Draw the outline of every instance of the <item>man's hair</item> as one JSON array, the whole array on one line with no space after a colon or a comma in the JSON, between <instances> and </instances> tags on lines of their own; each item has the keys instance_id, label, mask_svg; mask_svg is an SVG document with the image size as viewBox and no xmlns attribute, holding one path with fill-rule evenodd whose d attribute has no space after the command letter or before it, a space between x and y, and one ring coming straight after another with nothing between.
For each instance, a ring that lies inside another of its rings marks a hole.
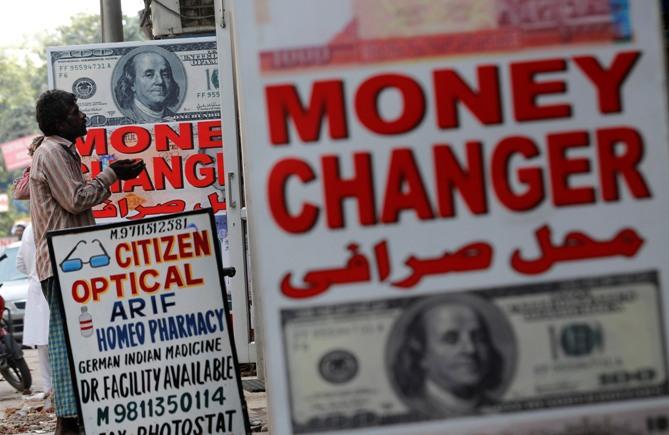
<instances>
[{"instance_id":1,"label":"man's hair","mask_svg":"<svg viewBox=\"0 0 669 435\"><path fill-rule=\"evenodd\" d=\"M41 94L36 104L36 120L40 129L45 136L56 135L60 132L61 124L66 121L71 107L76 103L77 99L75 95L69 92L58 90L50 90Z\"/></svg>"},{"instance_id":2,"label":"man's hair","mask_svg":"<svg viewBox=\"0 0 669 435\"><path fill-rule=\"evenodd\" d=\"M156 54L165 60L166 65L169 71L172 84L169 89L168 94L164 102L165 106L172 106L177 103L180 89L177 82L173 78L171 66L165 57L152 51L138 53L129 58L124 67L121 76L116 85L114 91L116 98L120 108L130 108L134 98L134 93L133 88L136 77L135 64L136 57L142 55L152 53Z\"/></svg>"},{"instance_id":3,"label":"man's hair","mask_svg":"<svg viewBox=\"0 0 669 435\"><path fill-rule=\"evenodd\" d=\"M427 348L427 337L425 323L425 314L432 309L441 305L425 305L423 309L414 314L406 329L407 332L396 356L391 369L400 391L405 397L416 397L422 395L426 376L425 369L422 364ZM490 351L489 371L482 380L480 385L482 391L492 391L502 383L503 359L491 339L488 325L479 313L472 306L466 305L473 309L484 331Z\"/></svg>"}]
</instances>

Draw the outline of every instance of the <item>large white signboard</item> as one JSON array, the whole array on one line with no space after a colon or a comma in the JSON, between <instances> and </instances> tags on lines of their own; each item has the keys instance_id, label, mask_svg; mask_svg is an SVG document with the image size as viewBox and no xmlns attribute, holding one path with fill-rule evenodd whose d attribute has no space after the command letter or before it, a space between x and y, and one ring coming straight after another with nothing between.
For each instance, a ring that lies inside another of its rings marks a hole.
<instances>
[{"instance_id":1,"label":"large white signboard","mask_svg":"<svg viewBox=\"0 0 669 435\"><path fill-rule=\"evenodd\" d=\"M243 143L254 283L263 303L272 433L433 434L631 433L667 423L667 311L669 183L664 60L658 2L637 0L539 1L509 0L241 0L222 3L232 13L237 45Z\"/></svg>"},{"instance_id":2,"label":"large white signboard","mask_svg":"<svg viewBox=\"0 0 669 435\"><path fill-rule=\"evenodd\" d=\"M223 285L220 254L213 216L209 209L131 223L111 224L50 233L49 240L52 262L60 284L71 363L81 416L88 434L123 434L143 435L155 433L245 434L249 432L248 421Z\"/></svg>"},{"instance_id":3,"label":"large white signboard","mask_svg":"<svg viewBox=\"0 0 669 435\"><path fill-rule=\"evenodd\" d=\"M147 217L209 207L217 214L225 213L225 189L217 49L214 37L155 41L100 44L49 48L48 54L49 87L75 93L81 110L88 116L88 134L77 142L77 149L82 158L82 170L89 176L94 177L113 160L139 157L145 161L147 169L135 179L114 183L110 199L92 210L98 222L141 219Z\"/></svg>"}]
</instances>

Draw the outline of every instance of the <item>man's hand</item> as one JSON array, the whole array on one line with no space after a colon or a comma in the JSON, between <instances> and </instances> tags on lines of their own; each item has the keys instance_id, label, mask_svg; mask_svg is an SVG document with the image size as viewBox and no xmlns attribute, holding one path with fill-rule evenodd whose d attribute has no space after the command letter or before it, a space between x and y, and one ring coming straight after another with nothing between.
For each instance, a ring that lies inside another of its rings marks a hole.
<instances>
[{"instance_id":1,"label":"man's hand","mask_svg":"<svg viewBox=\"0 0 669 435\"><path fill-rule=\"evenodd\" d=\"M140 159L124 159L122 160L118 160L111 163L110 166L114 171L117 177L122 180L127 180L132 179L138 176L145 167L145 163Z\"/></svg>"}]
</instances>

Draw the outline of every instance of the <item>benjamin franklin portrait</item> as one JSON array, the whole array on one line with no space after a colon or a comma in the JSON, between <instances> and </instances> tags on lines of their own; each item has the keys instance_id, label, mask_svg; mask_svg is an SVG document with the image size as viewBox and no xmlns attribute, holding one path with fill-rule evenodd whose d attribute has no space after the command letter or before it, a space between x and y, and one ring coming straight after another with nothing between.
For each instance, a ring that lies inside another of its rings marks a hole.
<instances>
[{"instance_id":1,"label":"benjamin franklin portrait","mask_svg":"<svg viewBox=\"0 0 669 435\"><path fill-rule=\"evenodd\" d=\"M470 294L444 294L420 299L408 307L395 323L386 346L387 371L394 390L412 413L428 418L443 418L481 413L499 401L512 379L517 359L517 345L511 326L501 311L493 304L478 296Z\"/></svg>"},{"instance_id":2,"label":"benjamin franklin portrait","mask_svg":"<svg viewBox=\"0 0 669 435\"><path fill-rule=\"evenodd\" d=\"M124 55L117 63L112 74L112 86L114 100L121 113L137 123L151 123L171 121L184 100L187 84L184 66L175 54L158 46L144 46L135 48Z\"/></svg>"}]
</instances>

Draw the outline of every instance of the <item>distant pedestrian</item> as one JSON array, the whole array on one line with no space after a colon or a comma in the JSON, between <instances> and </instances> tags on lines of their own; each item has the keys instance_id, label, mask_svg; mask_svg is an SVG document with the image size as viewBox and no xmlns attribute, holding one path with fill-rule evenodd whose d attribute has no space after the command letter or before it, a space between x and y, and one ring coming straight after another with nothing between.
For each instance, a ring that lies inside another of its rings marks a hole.
<instances>
[{"instance_id":1,"label":"distant pedestrian","mask_svg":"<svg viewBox=\"0 0 669 435\"><path fill-rule=\"evenodd\" d=\"M41 285L37 275L35 259L36 250L32 226L30 223L24 230L21 244L16 258L17 270L27 275L29 280L28 295L25 312L22 344L26 346L36 346L38 353L38 358L43 382L42 390L47 398L50 394L52 388L51 379L51 372L49 367L48 352L49 308L42 291Z\"/></svg>"}]
</instances>

